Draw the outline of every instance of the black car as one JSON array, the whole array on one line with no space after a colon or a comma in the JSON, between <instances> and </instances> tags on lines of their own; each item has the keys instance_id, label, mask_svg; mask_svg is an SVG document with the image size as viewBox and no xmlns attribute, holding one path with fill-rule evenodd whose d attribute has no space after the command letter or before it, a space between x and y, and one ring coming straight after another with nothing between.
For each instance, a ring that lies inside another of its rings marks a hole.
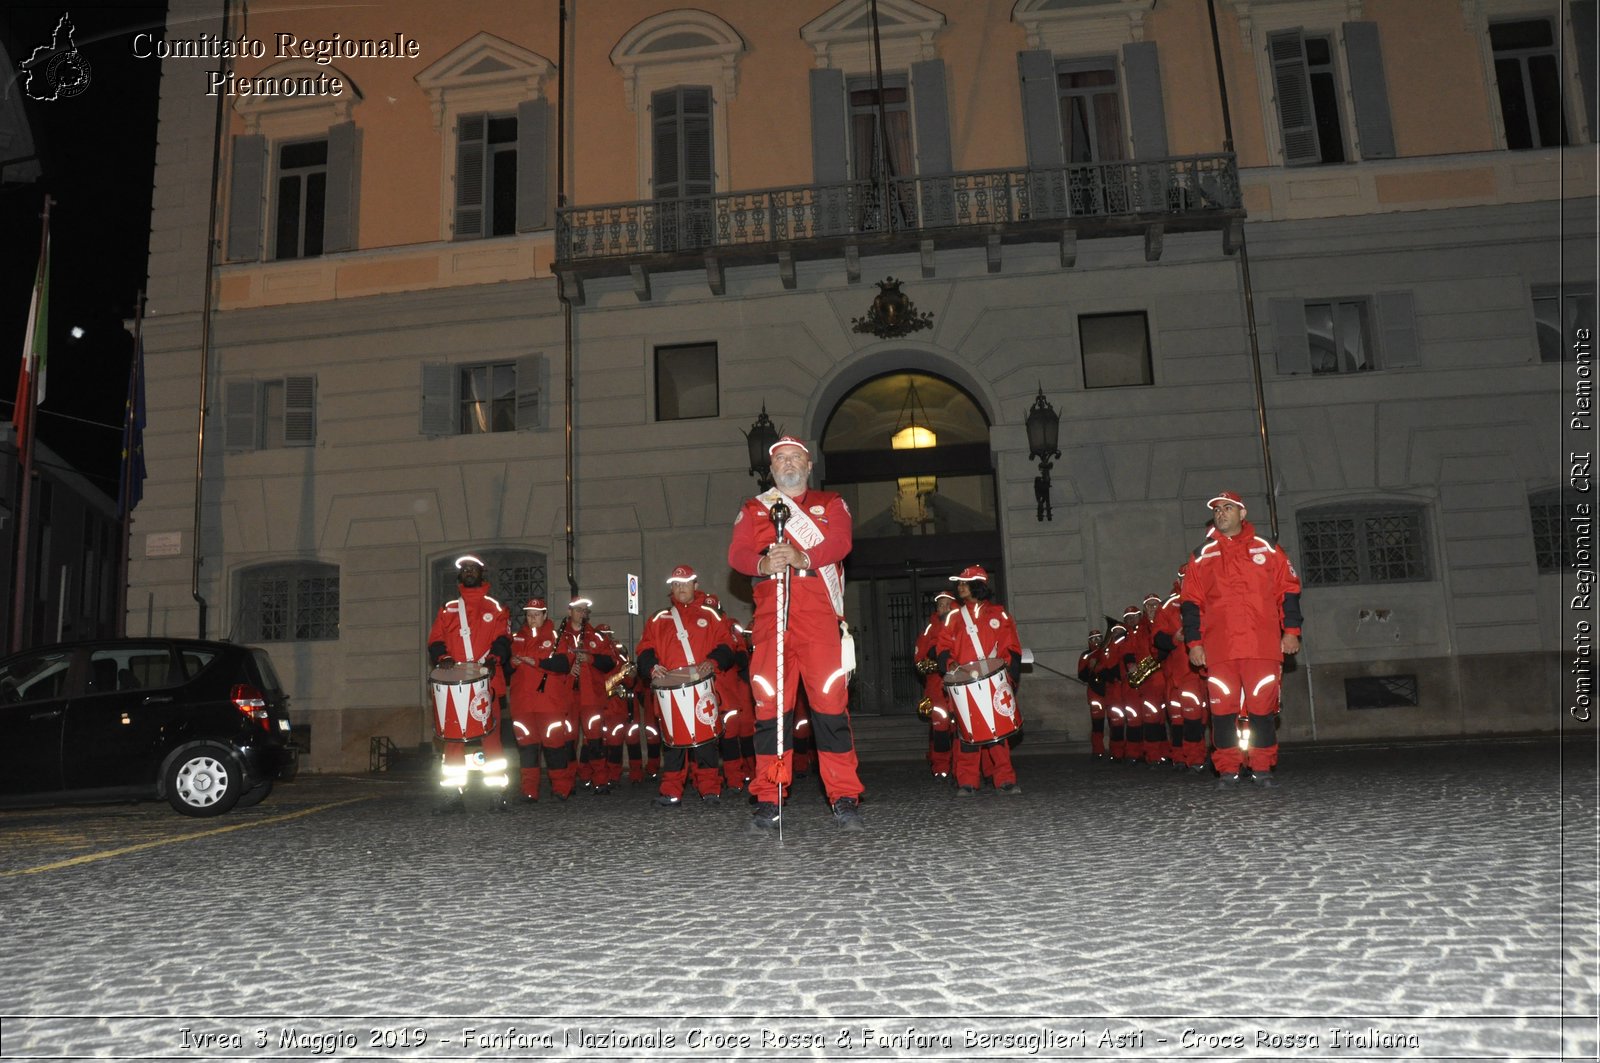
<instances>
[{"instance_id":1,"label":"black car","mask_svg":"<svg viewBox=\"0 0 1600 1063\"><path fill-rule=\"evenodd\" d=\"M0 799L9 804L159 797L187 816L208 817L257 803L270 793L275 781L293 778L299 761L291 743L286 696L265 650L229 643L182 639L128 638L44 647L0 659Z\"/></svg>"}]
</instances>

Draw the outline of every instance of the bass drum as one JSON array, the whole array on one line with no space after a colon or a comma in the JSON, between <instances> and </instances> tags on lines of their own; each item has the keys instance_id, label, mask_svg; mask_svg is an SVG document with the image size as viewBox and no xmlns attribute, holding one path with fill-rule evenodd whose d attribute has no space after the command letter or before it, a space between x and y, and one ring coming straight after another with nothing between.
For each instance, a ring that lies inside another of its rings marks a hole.
<instances>
[{"instance_id":1,"label":"bass drum","mask_svg":"<svg viewBox=\"0 0 1600 1063\"><path fill-rule=\"evenodd\" d=\"M699 746L717 739L720 733L720 702L716 694L713 674L700 678L695 669L687 667L669 670L662 676L652 678L651 686L662 727L663 741L670 746L683 748Z\"/></svg>"},{"instance_id":2,"label":"bass drum","mask_svg":"<svg viewBox=\"0 0 1600 1063\"><path fill-rule=\"evenodd\" d=\"M486 733L494 716L494 703L488 671L477 664L455 664L434 669L429 675L433 698L434 720L437 737L448 740L468 740L480 738Z\"/></svg>"},{"instance_id":3,"label":"bass drum","mask_svg":"<svg viewBox=\"0 0 1600 1063\"><path fill-rule=\"evenodd\" d=\"M1003 658L988 658L957 667L945 676L944 689L954 713L958 733L962 741L974 745L989 745L1004 741L1021 731L1020 713Z\"/></svg>"}]
</instances>

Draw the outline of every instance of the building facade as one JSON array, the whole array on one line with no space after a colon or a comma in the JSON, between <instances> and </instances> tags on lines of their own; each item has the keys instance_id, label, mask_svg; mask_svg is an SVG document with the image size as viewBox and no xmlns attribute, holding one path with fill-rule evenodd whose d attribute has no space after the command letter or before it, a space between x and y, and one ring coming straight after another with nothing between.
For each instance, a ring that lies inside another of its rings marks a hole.
<instances>
[{"instance_id":1,"label":"building facade","mask_svg":"<svg viewBox=\"0 0 1600 1063\"><path fill-rule=\"evenodd\" d=\"M1260 530L1275 530L1305 578L1306 646L1286 684L1286 740L1553 729L1557 725L1565 523L1561 382L1594 324L1595 6L1591 0L1216 0L1150 0L865 0L698 4L557 1L315 9L173 0L167 25L146 321L149 475L132 538L129 633L231 635L268 646L310 731L312 769L359 768L373 736L425 741L423 636L462 551L488 554L502 601L583 592L621 633L630 573L651 610L679 562L746 618L750 589L724 561L738 500L755 488L744 436L759 416L818 444L817 479L849 499L857 522L847 611L859 635L853 711L916 727L909 655L932 595L962 565L985 563L1037 661L1022 693L1031 731L1082 734L1082 692L1070 675L1088 629L1169 582L1205 530L1207 497L1239 490ZM1042 396L1060 419L1046 508L1025 425Z\"/></svg>"}]
</instances>

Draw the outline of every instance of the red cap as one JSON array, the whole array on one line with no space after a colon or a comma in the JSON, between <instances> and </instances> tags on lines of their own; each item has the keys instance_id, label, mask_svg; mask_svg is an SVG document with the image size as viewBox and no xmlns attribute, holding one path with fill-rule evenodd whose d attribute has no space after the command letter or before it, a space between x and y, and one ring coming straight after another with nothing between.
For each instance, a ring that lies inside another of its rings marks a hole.
<instances>
[{"instance_id":1,"label":"red cap","mask_svg":"<svg viewBox=\"0 0 1600 1063\"><path fill-rule=\"evenodd\" d=\"M458 570L467 564L472 564L481 569L486 567L481 559L473 555L467 554L456 558L453 566Z\"/></svg>"},{"instance_id":2,"label":"red cap","mask_svg":"<svg viewBox=\"0 0 1600 1063\"><path fill-rule=\"evenodd\" d=\"M1125 617L1138 614L1142 611L1139 606L1131 605L1125 608L1122 615Z\"/></svg>"},{"instance_id":3,"label":"red cap","mask_svg":"<svg viewBox=\"0 0 1600 1063\"><path fill-rule=\"evenodd\" d=\"M786 435L780 438L768 448L769 457L773 455L778 448L788 446L796 447L809 456L810 452L804 443L799 439L795 437Z\"/></svg>"},{"instance_id":4,"label":"red cap","mask_svg":"<svg viewBox=\"0 0 1600 1063\"><path fill-rule=\"evenodd\" d=\"M1206 502L1208 509L1214 509L1219 503L1228 502L1234 504L1243 511L1248 512L1242 499L1237 493L1230 491L1222 491Z\"/></svg>"},{"instance_id":5,"label":"red cap","mask_svg":"<svg viewBox=\"0 0 1600 1063\"><path fill-rule=\"evenodd\" d=\"M596 631L601 633L612 634L612 629L608 622L602 622L596 626Z\"/></svg>"},{"instance_id":6,"label":"red cap","mask_svg":"<svg viewBox=\"0 0 1600 1063\"><path fill-rule=\"evenodd\" d=\"M1089 639L1104 639L1104 633L1098 629L1091 629L1088 634Z\"/></svg>"},{"instance_id":7,"label":"red cap","mask_svg":"<svg viewBox=\"0 0 1600 1063\"><path fill-rule=\"evenodd\" d=\"M1158 595L1152 592L1143 597L1143 603L1156 602L1158 604L1164 600Z\"/></svg>"},{"instance_id":8,"label":"red cap","mask_svg":"<svg viewBox=\"0 0 1600 1063\"><path fill-rule=\"evenodd\" d=\"M666 582L670 584L680 582L692 582L697 581L697 576L693 568L687 565L679 565L673 569Z\"/></svg>"},{"instance_id":9,"label":"red cap","mask_svg":"<svg viewBox=\"0 0 1600 1063\"><path fill-rule=\"evenodd\" d=\"M973 565L967 567L956 575L948 578L953 582L988 581L988 574L982 566Z\"/></svg>"},{"instance_id":10,"label":"red cap","mask_svg":"<svg viewBox=\"0 0 1600 1063\"><path fill-rule=\"evenodd\" d=\"M953 601L956 600L955 596L951 593L947 591L941 591L935 595L934 600L936 602L940 599L948 598Z\"/></svg>"},{"instance_id":11,"label":"red cap","mask_svg":"<svg viewBox=\"0 0 1600 1063\"><path fill-rule=\"evenodd\" d=\"M578 606L583 606L592 608L594 604L592 600L586 597L579 596L570 600L568 604L568 609Z\"/></svg>"},{"instance_id":12,"label":"red cap","mask_svg":"<svg viewBox=\"0 0 1600 1063\"><path fill-rule=\"evenodd\" d=\"M720 599L714 594L707 594L704 601L713 608L720 611L721 607Z\"/></svg>"},{"instance_id":13,"label":"red cap","mask_svg":"<svg viewBox=\"0 0 1600 1063\"><path fill-rule=\"evenodd\" d=\"M530 610L547 611L547 604L544 598L533 597L529 599L527 603L524 607L524 610Z\"/></svg>"}]
</instances>

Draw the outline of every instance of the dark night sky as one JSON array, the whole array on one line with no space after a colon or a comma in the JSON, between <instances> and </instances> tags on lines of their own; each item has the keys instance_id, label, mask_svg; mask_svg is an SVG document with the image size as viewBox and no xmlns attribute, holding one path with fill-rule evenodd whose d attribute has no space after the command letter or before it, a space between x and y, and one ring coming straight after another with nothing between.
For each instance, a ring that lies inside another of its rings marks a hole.
<instances>
[{"instance_id":1,"label":"dark night sky","mask_svg":"<svg viewBox=\"0 0 1600 1063\"><path fill-rule=\"evenodd\" d=\"M37 259L44 195L53 196L48 393L36 428L39 438L115 498L131 341L120 322L131 317L145 277L160 61L134 57L131 38L142 29L162 33L165 4L41 4L7 2L0 11L0 35L14 64L27 59L35 47L48 43L61 14L71 12L77 47L90 66L90 85L78 96L45 102L27 98L16 69L4 71L3 91L22 96L44 172L39 182L0 187L0 411L10 412ZM73 325L85 329L82 340L68 338Z\"/></svg>"}]
</instances>

